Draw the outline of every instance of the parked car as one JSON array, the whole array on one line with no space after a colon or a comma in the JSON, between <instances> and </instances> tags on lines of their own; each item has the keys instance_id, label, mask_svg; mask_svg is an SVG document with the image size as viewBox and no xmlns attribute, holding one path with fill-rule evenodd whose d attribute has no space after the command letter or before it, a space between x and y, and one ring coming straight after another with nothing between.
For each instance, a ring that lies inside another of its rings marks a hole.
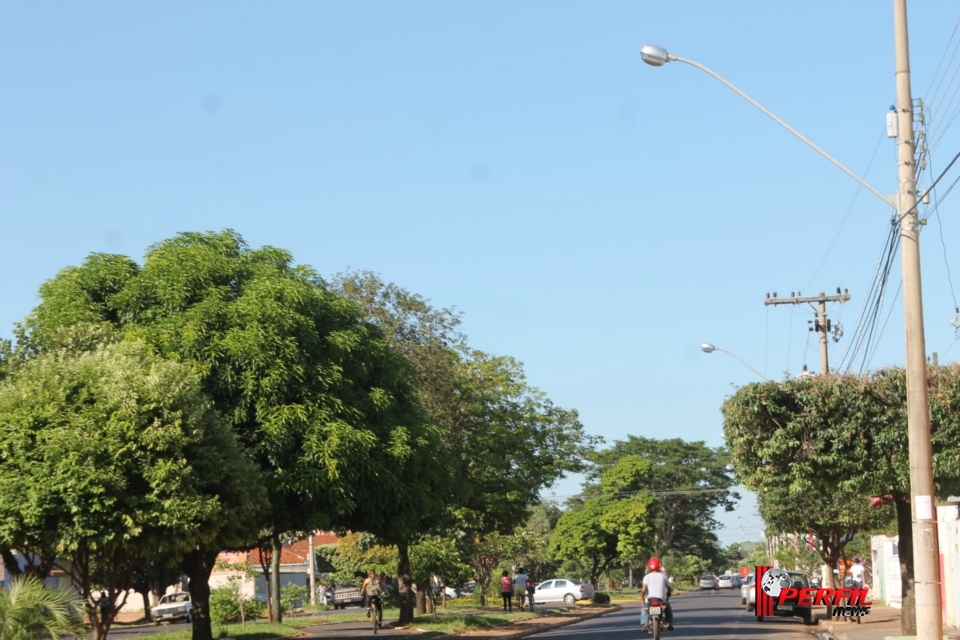
<instances>
[{"instance_id":1,"label":"parked car","mask_svg":"<svg viewBox=\"0 0 960 640\"><path fill-rule=\"evenodd\" d=\"M713 591L719 591L718 581L716 577L709 574L705 574L700 577L699 582L699 588L701 592L706 590Z\"/></svg>"},{"instance_id":2,"label":"parked car","mask_svg":"<svg viewBox=\"0 0 960 640\"><path fill-rule=\"evenodd\" d=\"M717 585L718 589L734 589L734 581L732 575L722 575L717 578Z\"/></svg>"},{"instance_id":3,"label":"parked car","mask_svg":"<svg viewBox=\"0 0 960 640\"><path fill-rule=\"evenodd\" d=\"M460 586L460 592L463 597L468 597L473 595L476 589L476 581L469 581Z\"/></svg>"},{"instance_id":4,"label":"parked car","mask_svg":"<svg viewBox=\"0 0 960 640\"><path fill-rule=\"evenodd\" d=\"M755 579L755 573L750 573L742 580L741 585L741 604L745 605L747 604L748 592L749 588L753 583Z\"/></svg>"},{"instance_id":5,"label":"parked car","mask_svg":"<svg viewBox=\"0 0 960 640\"><path fill-rule=\"evenodd\" d=\"M178 592L162 596L157 605L151 608L151 615L156 625L163 621L172 621L182 619L192 623L192 601L189 593L185 592Z\"/></svg>"},{"instance_id":6,"label":"parked car","mask_svg":"<svg viewBox=\"0 0 960 640\"><path fill-rule=\"evenodd\" d=\"M733 584L735 589L739 589L740 588L742 584L742 580L740 576L736 575L734 576L733 577Z\"/></svg>"},{"instance_id":7,"label":"parked car","mask_svg":"<svg viewBox=\"0 0 960 640\"><path fill-rule=\"evenodd\" d=\"M334 609L343 609L352 604L362 607L364 604L364 598L360 593L360 588L355 584L348 584L346 585L336 585L333 591L333 605Z\"/></svg>"},{"instance_id":8,"label":"parked car","mask_svg":"<svg viewBox=\"0 0 960 640\"><path fill-rule=\"evenodd\" d=\"M535 587L535 603L558 602L563 602L569 605L575 604L578 600L591 599L595 591L592 585L571 579L555 579L544 581Z\"/></svg>"},{"instance_id":9,"label":"parked car","mask_svg":"<svg viewBox=\"0 0 960 640\"><path fill-rule=\"evenodd\" d=\"M775 603L773 616L778 617L800 617L805 625L811 625L815 622L811 606L798 606L799 595L785 600L783 604ZM809 581L806 575L796 572L788 572L792 581L792 588L799 590L809 588ZM757 584L750 584L746 607L747 611L754 611L756 607L756 592ZM762 621L764 616L758 616L758 620Z\"/></svg>"}]
</instances>

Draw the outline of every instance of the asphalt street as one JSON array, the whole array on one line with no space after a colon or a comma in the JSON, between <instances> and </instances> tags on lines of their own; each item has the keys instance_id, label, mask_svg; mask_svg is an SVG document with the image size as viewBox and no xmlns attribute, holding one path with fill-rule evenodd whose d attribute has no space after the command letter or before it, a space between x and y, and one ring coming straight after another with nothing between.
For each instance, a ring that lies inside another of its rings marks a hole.
<instances>
[{"instance_id":1,"label":"asphalt street","mask_svg":"<svg viewBox=\"0 0 960 640\"><path fill-rule=\"evenodd\" d=\"M746 612L741 603L739 589L732 591L684 594L673 599L675 630L663 633L664 640L724 639L735 640L811 640L816 637L811 631L817 627L805 627L799 618L767 618L762 622L758 622L754 614ZM597 618L537 635L537 639L585 640L599 638L606 640L640 640L653 637L641 631L639 604L624 604L623 610Z\"/></svg>"}]
</instances>

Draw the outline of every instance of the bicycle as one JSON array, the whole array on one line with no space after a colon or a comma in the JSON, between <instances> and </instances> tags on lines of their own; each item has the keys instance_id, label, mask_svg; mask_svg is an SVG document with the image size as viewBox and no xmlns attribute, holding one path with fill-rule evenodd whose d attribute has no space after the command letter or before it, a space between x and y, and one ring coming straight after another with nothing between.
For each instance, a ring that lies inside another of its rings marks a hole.
<instances>
[{"instance_id":1,"label":"bicycle","mask_svg":"<svg viewBox=\"0 0 960 640\"><path fill-rule=\"evenodd\" d=\"M383 610L382 607L382 595L370 595L368 598L368 614L372 618L373 624L373 629L375 636L382 625Z\"/></svg>"}]
</instances>

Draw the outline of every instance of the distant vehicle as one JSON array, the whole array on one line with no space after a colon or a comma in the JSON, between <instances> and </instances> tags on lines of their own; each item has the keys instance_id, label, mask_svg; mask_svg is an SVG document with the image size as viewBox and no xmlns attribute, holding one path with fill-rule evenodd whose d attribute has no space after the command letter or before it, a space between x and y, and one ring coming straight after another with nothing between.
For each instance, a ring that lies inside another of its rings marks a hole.
<instances>
[{"instance_id":1,"label":"distant vehicle","mask_svg":"<svg viewBox=\"0 0 960 640\"><path fill-rule=\"evenodd\" d=\"M463 597L467 597L473 595L476 589L476 581L469 581L460 586L460 592Z\"/></svg>"},{"instance_id":2,"label":"distant vehicle","mask_svg":"<svg viewBox=\"0 0 960 640\"><path fill-rule=\"evenodd\" d=\"M732 575L720 575L717 580L717 585L718 589L734 589L734 581Z\"/></svg>"},{"instance_id":3,"label":"distant vehicle","mask_svg":"<svg viewBox=\"0 0 960 640\"><path fill-rule=\"evenodd\" d=\"M718 581L715 575L705 574L699 578L699 587L700 591L719 591Z\"/></svg>"},{"instance_id":4,"label":"distant vehicle","mask_svg":"<svg viewBox=\"0 0 960 640\"><path fill-rule=\"evenodd\" d=\"M734 588L740 589L738 588L740 588L742 584L742 580L740 576L736 575L734 577L733 575L733 580Z\"/></svg>"},{"instance_id":5,"label":"distant vehicle","mask_svg":"<svg viewBox=\"0 0 960 640\"><path fill-rule=\"evenodd\" d=\"M798 605L799 595L785 600L781 605L778 600L774 607L774 617L800 617L805 625L811 625L815 623L811 606L802 606ZM796 572L788 572L792 581L792 588L799 590L809 588L809 581L806 575ZM756 591L757 585L754 583L749 586L746 609L752 612L756 607ZM762 621L765 616L758 616L757 620Z\"/></svg>"},{"instance_id":6,"label":"distant vehicle","mask_svg":"<svg viewBox=\"0 0 960 640\"><path fill-rule=\"evenodd\" d=\"M192 601L189 593L185 592L178 592L162 596L157 605L151 608L151 615L156 625L163 621L172 621L182 619L192 623Z\"/></svg>"},{"instance_id":7,"label":"distant vehicle","mask_svg":"<svg viewBox=\"0 0 960 640\"><path fill-rule=\"evenodd\" d=\"M364 598L360 592L360 588L353 584L346 585L336 585L333 591L333 605L334 609L343 609L352 604L362 607L364 604Z\"/></svg>"},{"instance_id":8,"label":"distant vehicle","mask_svg":"<svg viewBox=\"0 0 960 640\"><path fill-rule=\"evenodd\" d=\"M575 604L579 600L592 598L595 589L590 584L570 579L554 579L545 581L536 586L534 598L536 603L557 602L561 601L569 605Z\"/></svg>"},{"instance_id":9,"label":"distant vehicle","mask_svg":"<svg viewBox=\"0 0 960 640\"><path fill-rule=\"evenodd\" d=\"M748 589L753 583L755 579L755 573L750 573L742 580L741 587L741 596L742 600L740 604L747 605Z\"/></svg>"}]
</instances>

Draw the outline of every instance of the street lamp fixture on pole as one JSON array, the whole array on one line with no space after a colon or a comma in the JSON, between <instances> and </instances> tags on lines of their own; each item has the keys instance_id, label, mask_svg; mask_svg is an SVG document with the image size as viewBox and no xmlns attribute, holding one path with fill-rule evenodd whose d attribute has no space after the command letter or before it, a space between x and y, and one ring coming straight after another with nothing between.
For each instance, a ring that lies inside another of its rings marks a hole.
<instances>
[{"instance_id":1,"label":"street lamp fixture on pole","mask_svg":"<svg viewBox=\"0 0 960 640\"><path fill-rule=\"evenodd\" d=\"M661 66L674 61L683 62L703 70L730 88L830 161L886 203L894 207L900 224L906 353L907 415L913 543L916 631L918 640L940 640L942 629L938 535L934 496L924 328L923 321L917 205L915 144L913 132L913 106L910 75L906 0L893 0L897 97L899 190L895 196L886 196L721 76L703 65L677 56L656 45L646 45L640 51L643 61L653 66ZM707 352L720 350L706 343L702 348Z\"/></svg>"},{"instance_id":2,"label":"street lamp fixture on pole","mask_svg":"<svg viewBox=\"0 0 960 640\"><path fill-rule=\"evenodd\" d=\"M752 366L735 354L731 352L716 346L710 343L703 343L700 349L706 353L711 353L715 351L719 351L728 354L740 362L755 373L765 381L769 382L771 380L765 376Z\"/></svg>"}]
</instances>

